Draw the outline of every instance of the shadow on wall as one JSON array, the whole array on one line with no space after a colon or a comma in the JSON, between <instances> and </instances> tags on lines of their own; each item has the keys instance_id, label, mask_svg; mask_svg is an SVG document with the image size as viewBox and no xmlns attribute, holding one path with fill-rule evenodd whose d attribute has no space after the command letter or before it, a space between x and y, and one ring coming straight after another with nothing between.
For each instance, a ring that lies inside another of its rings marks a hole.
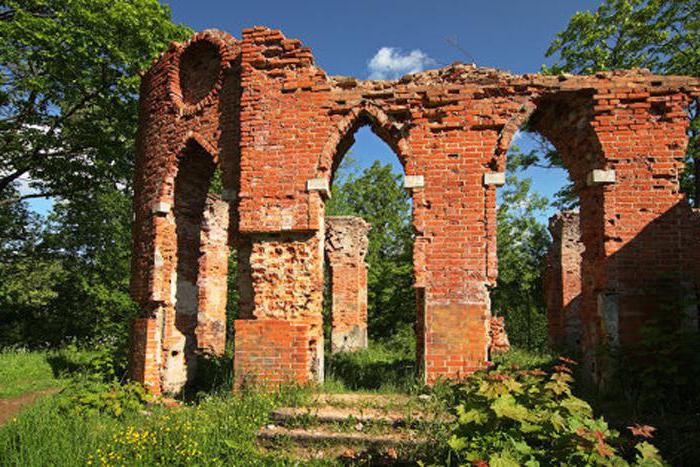
<instances>
[{"instance_id":1,"label":"shadow on wall","mask_svg":"<svg viewBox=\"0 0 700 467\"><path fill-rule=\"evenodd\" d=\"M603 260L601 267L596 267L594 273L599 277L592 277L584 271L581 280L602 283L604 278L611 287L606 290L594 290L593 297L574 296L562 311L564 317L571 313L571 309L583 304L581 311L581 323L584 337L581 350L586 361L591 364L594 376L599 377L604 373L605 355L619 349L631 354L644 343L644 328L662 323L664 329L683 329L698 332L698 263L697 241L699 237L700 220L684 199L646 225L637 235ZM622 243L621 237L608 237L608 246ZM616 216L633 216L635 213L623 213ZM561 293L555 290L548 293Z\"/></svg>"}]
</instances>

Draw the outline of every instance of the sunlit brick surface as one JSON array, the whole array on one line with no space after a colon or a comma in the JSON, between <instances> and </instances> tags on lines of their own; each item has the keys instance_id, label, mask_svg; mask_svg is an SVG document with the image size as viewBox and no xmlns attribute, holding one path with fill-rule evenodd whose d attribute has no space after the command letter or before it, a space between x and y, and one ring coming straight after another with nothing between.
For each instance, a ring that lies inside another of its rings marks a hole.
<instances>
[{"instance_id":1,"label":"sunlit brick surface","mask_svg":"<svg viewBox=\"0 0 700 467\"><path fill-rule=\"evenodd\" d=\"M267 379L281 360L271 359L264 369L243 358L254 350L276 355L306 349L296 365L307 365L291 378L322 379L323 360L321 326L325 189L310 189L331 178L359 126L367 125L395 151L407 176L423 176L423 185L413 187L414 271L417 301L418 363L426 381L464 376L485 365L488 353L489 288L497 277L496 227L496 184L484 185L485 174L504 172L506 152L517 129L525 122L552 142L562 156L581 201L582 280L581 291L582 347L591 350L604 341L633 342L640 323L655 310L664 292L655 287L660 275L676 275L686 291L695 292L697 280L697 221L678 188L687 140L687 104L700 90L697 78L655 76L643 71L612 72L586 76L513 75L497 70L458 64L389 81L367 81L329 76L314 64L311 51L295 39L287 39L280 31L258 27L244 30L241 41L219 31L198 32L188 44L172 44L143 77L137 146L132 294L154 331L133 333L132 376L156 391L176 392L192 377L199 352L220 350L220 342L202 345L201 312L220 318L219 308L210 306L223 293L225 269L202 259L223 254L221 245L203 230L206 193L213 168L220 168L229 211L227 243L238 251L240 306L236 335L249 329L239 321L253 320L258 337L274 330L263 321L284 321L294 328L294 349L276 339L247 339L236 343L236 372L251 380ZM588 175L595 169L615 172L614 182L587 184ZM162 203L172 208L161 213Z\"/></svg>"}]
</instances>

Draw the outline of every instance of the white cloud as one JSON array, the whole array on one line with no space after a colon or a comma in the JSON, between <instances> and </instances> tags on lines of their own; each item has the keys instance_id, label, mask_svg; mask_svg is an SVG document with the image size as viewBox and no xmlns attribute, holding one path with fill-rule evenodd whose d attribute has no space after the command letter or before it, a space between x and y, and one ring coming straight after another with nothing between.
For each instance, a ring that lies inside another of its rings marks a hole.
<instances>
[{"instance_id":1,"label":"white cloud","mask_svg":"<svg viewBox=\"0 0 700 467\"><path fill-rule=\"evenodd\" d=\"M435 65L437 63L425 53L419 49L415 49L407 53L402 52L400 49L392 47L381 47L368 63L369 79L395 79L406 74L422 71L427 66Z\"/></svg>"}]
</instances>

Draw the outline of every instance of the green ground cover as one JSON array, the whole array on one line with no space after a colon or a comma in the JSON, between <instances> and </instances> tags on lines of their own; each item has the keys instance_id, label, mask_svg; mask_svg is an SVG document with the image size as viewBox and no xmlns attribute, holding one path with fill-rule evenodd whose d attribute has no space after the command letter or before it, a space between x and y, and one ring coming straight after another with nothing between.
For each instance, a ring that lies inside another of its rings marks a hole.
<instances>
[{"instance_id":1,"label":"green ground cover","mask_svg":"<svg viewBox=\"0 0 700 467\"><path fill-rule=\"evenodd\" d=\"M50 362L54 352L42 351L32 352L31 351L0 351L0 399L4 399L19 396L26 393L39 391L54 387L59 387L65 384L66 380L56 374Z\"/></svg>"},{"instance_id":2,"label":"green ground cover","mask_svg":"<svg viewBox=\"0 0 700 467\"><path fill-rule=\"evenodd\" d=\"M256 432L270 422L269 413L276 407L305 405L316 391L333 392L363 391L428 394L431 401L454 416L441 427L430 426L430 435L441 432L429 450L422 452L426 465L466 465L480 460L496 465L635 465L664 465L651 444L641 444L643 451L635 448L643 439L629 441L596 416L588 404L572 395L570 368L552 356L515 350L498 357L489 371L479 373L464 383L443 383L427 389L415 378L406 347L385 342L358 353L335 355L328 370L328 381L321 387L285 387L275 392L262 392L251 389L241 393L230 392L230 356L210 365L209 371L221 370L216 386L191 390L177 407L170 407L149 395L138 385L118 383L109 364L112 360L99 351L81 352L74 349L52 352L4 352L2 358L13 370L6 370L5 393L18 394L28 389L24 375L39 375L30 390L51 384L63 386L59 393L42 398L0 428L0 466L149 465L300 465L289 449L264 450L256 442ZM337 465L335 460L317 460L310 465Z\"/></svg>"}]
</instances>

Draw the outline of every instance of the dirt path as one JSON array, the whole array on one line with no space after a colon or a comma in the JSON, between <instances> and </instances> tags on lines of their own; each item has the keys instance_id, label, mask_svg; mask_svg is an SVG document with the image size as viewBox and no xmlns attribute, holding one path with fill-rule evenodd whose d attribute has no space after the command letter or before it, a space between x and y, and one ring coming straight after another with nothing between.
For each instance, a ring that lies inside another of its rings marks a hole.
<instances>
[{"instance_id":1,"label":"dirt path","mask_svg":"<svg viewBox=\"0 0 700 467\"><path fill-rule=\"evenodd\" d=\"M0 427L6 423L19 413L24 408L30 405L41 397L56 393L61 389L59 388L50 388L39 391L22 394L22 395L7 399L0 399Z\"/></svg>"}]
</instances>

